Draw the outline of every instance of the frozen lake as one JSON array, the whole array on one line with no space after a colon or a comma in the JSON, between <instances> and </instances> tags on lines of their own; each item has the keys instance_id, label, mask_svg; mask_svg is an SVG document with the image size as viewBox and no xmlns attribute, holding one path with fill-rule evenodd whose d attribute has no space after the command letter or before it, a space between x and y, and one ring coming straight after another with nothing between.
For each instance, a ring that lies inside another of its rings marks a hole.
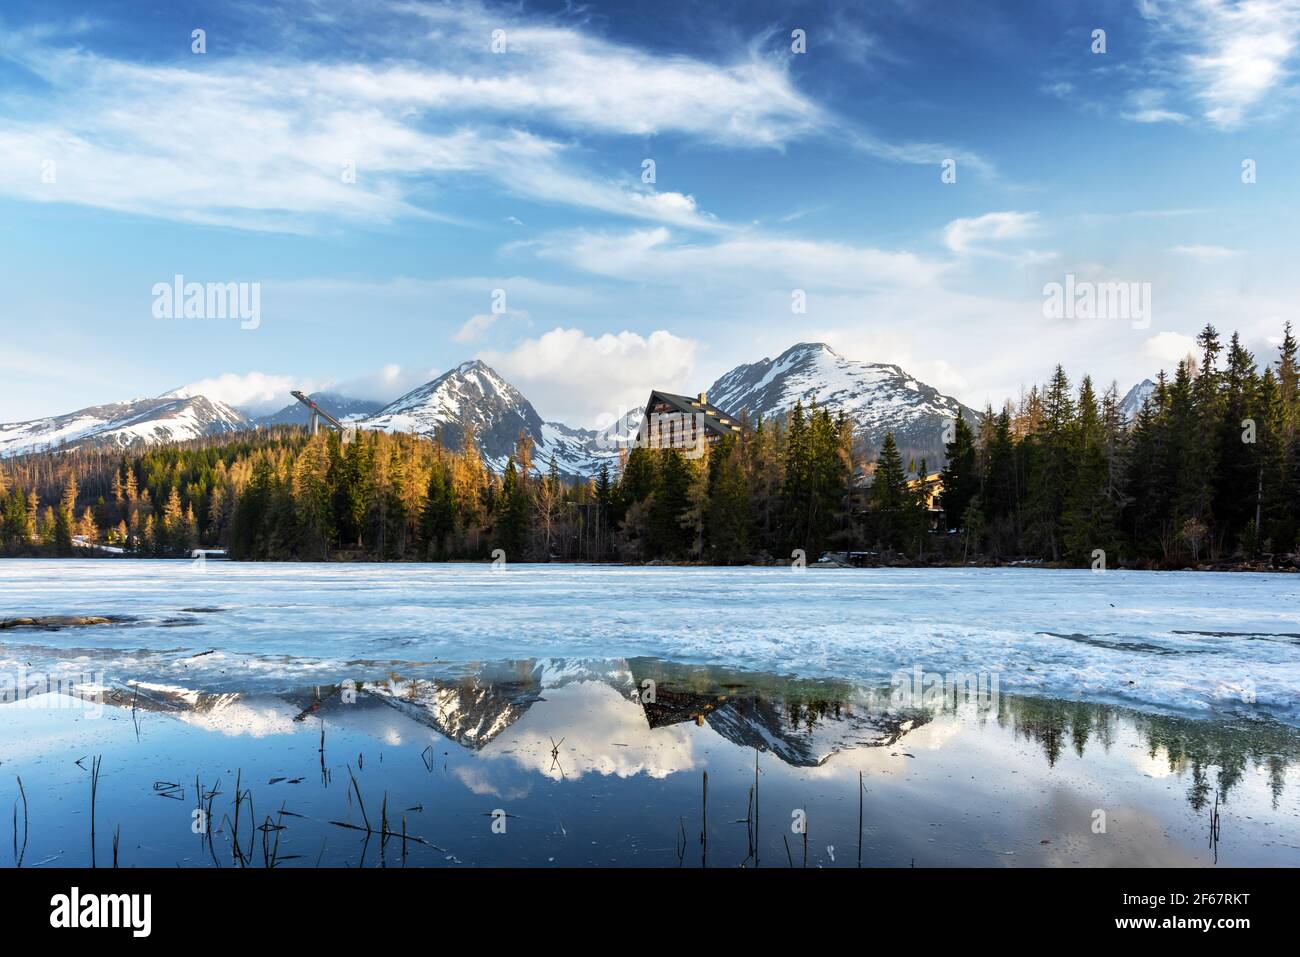
<instances>
[{"instance_id":1,"label":"frozen lake","mask_svg":"<svg viewBox=\"0 0 1300 957\"><path fill-rule=\"evenodd\" d=\"M124 616L123 622L100 627L0 632L0 672L26 666L54 673L102 672L108 680L148 680L208 691L282 691L313 682L382 677L395 668L416 675L452 674L465 663L506 659L657 657L685 663L734 666L778 674L878 682L902 671L996 674L1003 691L1105 703L1194 716L1225 712L1266 716L1300 726L1300 576L1023 569L806 569L630 567L553 565L384 565L208 563L200 568L183 561L0 561L0 616L88 614Z\"/></svg>"},{"instance_id":2,"label":"frozen lake","mask_svg":"<svg viewBox=\"0 0 1300 957\"><path fill-rule=\"evenodd\" d=\"M292 565L119 561L0 561L0 617L108 616L107 623L0 627L0 806L16 832L0 841L2 865L82 866L112 862L115 835L122 866L737 866L1294 865L1300 858L1300 577L1235 574L999 570L731 569L441 565ZM899 676L980 677L977 694L898 697ZM90 777L99 758L94 839L89 834Z\"/></svg>"}]
</instances>

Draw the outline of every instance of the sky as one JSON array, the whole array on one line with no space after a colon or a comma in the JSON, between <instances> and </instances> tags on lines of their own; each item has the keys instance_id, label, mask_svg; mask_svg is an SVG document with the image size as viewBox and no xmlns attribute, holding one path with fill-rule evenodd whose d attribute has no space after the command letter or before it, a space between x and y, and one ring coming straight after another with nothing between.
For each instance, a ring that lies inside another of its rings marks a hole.
<instances>
[{"instance_id":1,"label":"sky","mask_svg":"<svg viewBox=\"0 0 1300 957\"><path fill-rule=\"evenodd\" d=\"M798 341L824 341L849 358L889 363L978 409L1046 379L1055 364L1121 390L1178 362L1207 321L1271 362L1286 320L1300 322L1297 174L1300 0L1122 0L1076 3L874 0L863 2L454 3L290 0L272 5L8 0L0 9L0 421L18 421L185 387L257 412L284 406L291 388L329 388L385 402L469 358L483 359L519 388L546 419L591 426L659 388L694 394L735 365L776 355ZM257 322L159 316L159 285L184 282L257 284ZM1059 315L1044 306L1051 286L1126 283L1149 309Z\"/></svg>"}]
</instances>

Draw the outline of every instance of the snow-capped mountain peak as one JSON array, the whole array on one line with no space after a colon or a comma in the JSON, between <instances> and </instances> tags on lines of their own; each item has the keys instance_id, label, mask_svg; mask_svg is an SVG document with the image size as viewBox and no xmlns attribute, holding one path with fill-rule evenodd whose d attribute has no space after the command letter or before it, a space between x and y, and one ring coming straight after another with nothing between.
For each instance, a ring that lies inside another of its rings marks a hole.
<instances>
[{"instance_id":1,"label":"snow-capped mountain peak","mask_svg":"<svg viewBox=\"0 0 1300 957\"><path fill-rule=\"evenodd\" d=\"M1152 380L1146 379L1136 384L1128 391L1120 402L1119 411L1124 422L1131 423L1136 417L1145 402L1154 394L1156 386Z\"/></svg>"},{"instance_id":2,"label":"snow-capped mountain peak","mask_svg":"<svg viewBox=\"0 0 1300 957\"><path fill-rule=\"evenodd\" d=\"M521 431L534 440L533 468L544 471L553 455L559 471L572 476L594 472L593 462L603 456L615 456L616 452L599 449L597 432L544 421L522 393L481 360L470 360L459 365L431 381L403 395L372 416L358 421L360 428L413 433L439 439L453 450L461 448L467 429L472 428L485 463L500 472L515 449Z\"/></svg>"},{"instance_id":3,"label":"snow-capped mountain peak","mask_svg":"<svg viewBox=\"0 0 1300 957\"><path fill-rule=\"evenodd\" d=\"M225 403L200 395L182 395L183 390L175 390L157 397L96 406L53 417L0 425L0 457L56 449L69 449L86 446L127 448L135 446L184 441L248 428L251 424L247 417Z\"/></svg>"},{"instance_id":4,"label":"snow-capped mountain peak","mask_svg":"<svg viewBox=\"0 0 1300 957\"><path fill-rule=\"evenodd\" d=\"M863 451L873 455L887 431L893 433L906 462L924 457L933 468L942 463L944 430L957 414L973 419L975 413L892 364L847 359L823 342L802 342L776 356L736 367L717 380L708 391L710 403L736 416L768 419L788 413L797 403L816 404L853 419ZM532 469L545 472L553 456L560 472L570 476L593 476L604 462L614 466L625 443L626 420L600 432L544 420L524 395L490 366L477 359L462 363L386 405L321 393L315 399L336 417L356 422L360 428L412 433L441 440L448 448L459 449L471 428L485 464L497 471L504 470L522 431L534 440ZM261 425L306 423L307 410L295 402L274 415L252 420L232 407L182 387L152 398L95 407L51 418L0 426L0 456L87 444L126 446L186 440Z\"/></svg>"},{"instance_id":5,"label":"snow-capped mountain peak","mask_svg":"<svg viewBox=\"0 0 1300 957\"><path fill-rule=\"evenodd\" d=\"M711 403L735 415L747 415L751 420L785 415L800 401L806 409L812 402L853 419L858 436L869 450L877 449L889 431L905 454L928 456L931 466L941 461L944 427L959 414L973 421L977 414L956 400L923 383L894 364L865 362L846 358L821 341L797 343L775 358L738 366L717 380L707 392Z\"/></svg>"}]
</instances>

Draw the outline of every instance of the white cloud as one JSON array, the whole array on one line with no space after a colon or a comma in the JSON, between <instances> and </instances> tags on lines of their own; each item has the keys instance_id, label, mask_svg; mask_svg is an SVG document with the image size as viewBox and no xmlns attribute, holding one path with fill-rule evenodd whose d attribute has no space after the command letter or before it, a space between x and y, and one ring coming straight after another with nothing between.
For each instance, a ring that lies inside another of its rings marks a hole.
<instances>
[{"instance_id":1,"label":"white cloud","mask_svg":"<svg viewBox=\"0 0 1300 957\"><path fill-rule=\"evenodd\" d=\"M1123 118L1137 122L1147 124L1166 122L1182 123L1187 121L1188 117L1184 114L1166 110L1154 109L1143 109L1122 113Z\"/></svg>"},{"instance_id":2,"label":"white cloud","mask_svg":"<svg viewBox=\"0 0 1300 957\"><path fill-rule=\"evenodd\" d=\"M1123 118L1146 124L1165 122L1184 123L1190 119L1186 114L1167 109L1164 105L1167 94L1164 90L1153 88L1132 91L1128 97L1130 109L1122 114Z\"/></svg>"},{"instance_id":3,"label":"white cloud","mask_svg":"<svg viewBox=\"0 0 1300 957\"><path fill-rule=\"evenodd\" d=\"M1170 248L1170 252L1178 255L1185 256L1204 263L1217 262L1237 255L1237 250L1219 246L1209 245L1194 245L1177 245Z\"/></svg>"},{"instance_id":4,"label":"white cloud","mask_svg":"<svg viewBox=\"0 0 1300 957\"><path fill-rule=\"evenodd\" d=\"M363 62L339 57L331 36L331 56L312 57L316 20L294 22L292 44L196 57L186 52L169 61L133 61L90 53L95 31L81 31L77 47L57 45L68 32L37 29L0 34L0 58L30 72L43 86L39 98L5 97L6 128L0 132L0 192L27 200L70 202L168 218L253 229L306 232L318 217L383 221L399 216L435 215L436 193L417 181L480 177L516 196L703 229L719 226L684 192L656 192L621 176L587 168L581 159L584 135L642 138L668 134L735 149L778 149L808 136L833 137L892 162L929 163L954 156L976 171L991 169L982 158L944 144L887 143L826 110L796 87L786 54L764 49L765 34L720 63L681 53L640 49L549 18L472 4L388 3L348 26L372 58ZM249 37L282 36L258 19L241 25ZM506 52L492 53L489 39L495 29L505 30ZM57 182L40 181L45 159L58 163Z\"/></svg>"},{"instance_id":5,"label":"white cloud","mask_svg":"<svg viewBox=\"0 0 1300 957\"><path fill-rule=\"evenodd\" d=\"M662 55L615 43L570 27L515 18L500 9L487 10L470 5L454 7L410 4L402 8L429 21L436 29L438 60L460 64L457 70L388 71L380 79L364 70L357 70L354 91L373 99L398 98L465 112L485 110L511 114L533 121L540 116L573 128L641 136L674 131L740 147L778 146L822 125L827 120L819 106L796 90L787 73L788 58L769 57L752 45L730 64L715 64L684 55ZM492 54L488 41L493 29L505 30L506 53Z\"/></svg>"},{"instance_id":6,"label":"white cloud","mask_svg":"<svg viewBox=\"0 0 1300 957\"><path fill-rule=\"evenodd\" d=\"M327 390L349 397L387 403L437 377L441 370L422 366L406 366L396 363L388 363L376 371L356 377L330 383Z\"/></svg>"},{"instance_id":7,"label":"white cloud","mask_svg":"<svg viewBox=\"0 0 1300 957\"><path fill-rule=\"evenodd\" d=\"M493 312L473 315L463 324L453 337L458 343L467 343L476 341L484 336L492 327L498 318Z\"/></svg>"},{"instance_id":8,"label":"white cloud","mask_svg":"<svg viewBox=\"0 0 1300 957\"><path fill-rule=\"evenodd\" d=\"M690 196L633 187L583 169L570 136L531 132L541 124L561 131L633 136L670 132L740 148L774 148L824 126L821 108L795 89L783 60L747 50L733 63L716 64L686 56L647 52L582 32L472 7L401 6L388 34L366 39L381 52L420 24L436 24L436 37L377 63L306 61L265 53L138 63L53 45L45 32L10 33L0 40L0 57L30 71L45 85L39 100L7 99L8 124L0 134L0 190L24 199L82 203L143 214L248 228L302 231L313 215L380 220L422 213L413 199L412 177L483 176L516 195L682 225L715 226ZM485 40L497 26L507 30L509 52L494 56ZM40 180L44 160L58 164L55 183ZM344 181L347 163L354 164L355 182Z\"/></svg>"},{"instance_id":9,"label":"white cloud","mask_svg":"<svg viewBox=\"0 0 1300 957\"><path fill-rule=\"evenodd\" d=\"M989 253L988 244L1026 238L1034 235L1039 231L1038 216L1037 212L1002 211L989 213L976 217L955 219L948 224L944 232L944 244L953 252L959 255L971 253Z\"/></svg>"},{"instance_id":10,"label":"white cloud","mask_svg":"<svg viewBox=\"0 0 1300 957\"><path fill-rule=\"evenodd\" d=\"M657 228L620 233L582 231L553 236L528 245L543 257L562 261L592 273L638 282L656 281L713 285L745 285L783 283L791 288L820 287L862 289L878 286L918 286L933 282L945 267L908 252L896 252L840 243L787 238L760 233L731 235L710 243L679 242L667 228Z\"/></svg>"},{"instance_id":11,"label":"white cloud","mask_svg":"<svg viewBox=\"0 0 1300 957\"><path fill-rule=\"evenodd\" d=\"M1164 331L1153 336L1146 340L1143 347L1146 355L1151 358L1174 366L1189 353L1196 353L1196 342L1194 337L1170 331Z\"/></svg>"},{"instance_id":12,"label":"white cloud","mask_svg":"<svg viewBox=\"0 0 1300 957\"><path fill-rule=\"evenodd\" d=\"M290 392L296 389L310 393L319 389L319 384L312 381L286 375L255 372L245 373L226 373L194 382L174 391L178 395L188 396L201 395L243 409L259 413L275 411L293 402Z\"/></svg>"},{"instance_id":13,"label":"white cloud","mask_svg":"<svg viewBox=\"0 0 1300 957\"><path fill-rule=\"evenodd\" d=\"M1291 77L1287 66L1300 44L1300 0L1144 0L1139 9L1153 23L1160 39L1171 47L1173 61L1158 65L1171 81L1186 85L1201 105L1203 116L1212 124L1227 129L1238 127Z\"/></svg>"},{"instance_id":14,"label":"white cloud","mask_svg":"<svg viewBox=\"0 0 1300 957\"><path fill-rule=\"evenodd\" d=\"M507 351L485 351L478 356L524 393L546 420L593 426L603 417L611 420L623 410L643 402L652 388L691 391L698 343L661 329L644 336L630 331L592 336L579 329L558 327L535 338L526 339Z\"/></svg>"},{"instance_id":15,"label":"white cloud","mask_svg":"<svg viewBox=\"0 0 1300 957\"><path fill-rule=\"evenodd\" d=\"M256 415L277 411L293 402L291 390L300 390L310 394L320 391L334 392L352 398L388 402L436 377L440 370L390 363L372 372L343 380L329 380L259 372L226 373L196 381L173 391L177 395L186 396L201 395L223 402Z\"/></svg>"}]
</instances>

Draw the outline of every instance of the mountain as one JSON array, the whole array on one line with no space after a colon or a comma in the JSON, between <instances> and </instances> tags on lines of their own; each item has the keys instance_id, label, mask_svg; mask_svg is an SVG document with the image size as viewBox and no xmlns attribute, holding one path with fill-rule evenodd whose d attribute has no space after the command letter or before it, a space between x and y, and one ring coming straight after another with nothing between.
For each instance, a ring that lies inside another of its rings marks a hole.
<instances>
[{"instance_id":1,"label":"mountain","mask_svg":"<svg viewBox=\"0 0 1300 957\"><path fill-rule=\"evenodd\" d=\"M685 723L704 725L742 748L770 753L792 767L822 766L834 753L862 748L891 746L930 719L928 713L894 708L853 707L853 703L873 700L846 683L684 665L647 658L626 659L534 659L491 663L470 674L453 679L397 679L363 682L361 690L469 750L482 750L534 707L543 711L564 687L592 707L609 708L608 699L592 695L597 686L611 687L629 711L639 711L648 731ZM881 689L882 700L888 701L889 689Z\"/></svg>"},{"instance_id":2,"label":"mountain","mask_svg":"<svg viewBox=\"0 0 1300 957\"><path fill-rule=\"evenodd\" d=\"M157 397L91 407L54 417L0 425L0 457L42 451L94 446L120 448L190 440L204 436L228 433L251 427L252 423L246 416L222 402L176 390Z\"/></svg>"},{"instance_id":3,"label":"mountain","mask_svg":"<svg viewBox=\"0 0 1300 957\"><path fill-rule=\"evenodd\" d=\"M934 469L942 464L944 427L958 414L973 420L976 413L894 366L845 359L823 343L800 343L774 358L739 366L719 378L708 391L710 403L734 415L766 418L787 413L801 399L806 407L813 401L854 418L862 450L872 455L891 430L906 462L924 457ZM553 455L560 472L567 476L593 476L604 462L615 467L629 429L634 435L638 414L598 432L544 420L525 396L485 363L477 360L465 362L384 406L335 393L319 392L312 397L327 411L362 428L411 433L439 439L450 448L459 449L471 428L485 463L500 472L514 451L521 430L534 440L533 468L545 472ZM90 444L122 447L183 440L268 425L308 423L308 410L297 401L270 415L252 419L229 406L182 389L158 397L95 407L51 418L0 426L0 456Z\"/></svg>"},{"instance_id":4,"label":"mountain","mask_svg":"<svg viewBox=\"0 0 1300 957\"><path fill-rule=\"evenodd\" d=\"M1119 410L1124 422L1129 423L1133 421L1143 405L1153 394L1156 387L1154 382L1148 378L1133 386L1125 395L1120 403Z\"/></svg>"},{"instance_id":5,"label":"mountain","mask_svg":"<svg viewBox=\"0 0 1300 957\"><path fill-rule=\"evenodd\" d=\"M533 467L545 471L553 454L560 472L570 476L594 474L602 460L617 462L617 449L603 449L599 433L543 420L524 395L483 362L472 359L390 403L370 417L358 420L359 428L412 433L440 439L449 448L460 449L467 430L472 429L485 463L499 472L504 469L522 430L534 439Z\"/></svg>"},{"instance_id":6,"label":"mountain","mask_svg":"<svg viewBox=\"0 0 1300 957\"><path fill-rule=\"evenodd\" d=\"M308 396L323 410L341 421L364 418L375 414L385 406L382 402L354 398L331 392L317 392ZM295 400L276 412L254 418L254 424L260 426L289 425L310 425L310 412L306 406Z\"/></svg>"},{"instance_id":7,"label":"mountain","mask_svg":"<svg viewBox=\"0 0 1300 957\"><path fill-rule=\"evenodd\" d=\"M824 343L799 343L774 358L739 366L717 379L707 392L710 403L734 415L769 418L789 412L800 400L806 409L813 400L836 413L842 411L855 422L857 435L869 455L879 448L887 432L892 432L907 465L908 458L926 456L928 466L938 467L942 460L944 427L960 414L973 424L978 413L906 373L898 365L863 362L843 357Z\"/></svg>"}]
</instances>

